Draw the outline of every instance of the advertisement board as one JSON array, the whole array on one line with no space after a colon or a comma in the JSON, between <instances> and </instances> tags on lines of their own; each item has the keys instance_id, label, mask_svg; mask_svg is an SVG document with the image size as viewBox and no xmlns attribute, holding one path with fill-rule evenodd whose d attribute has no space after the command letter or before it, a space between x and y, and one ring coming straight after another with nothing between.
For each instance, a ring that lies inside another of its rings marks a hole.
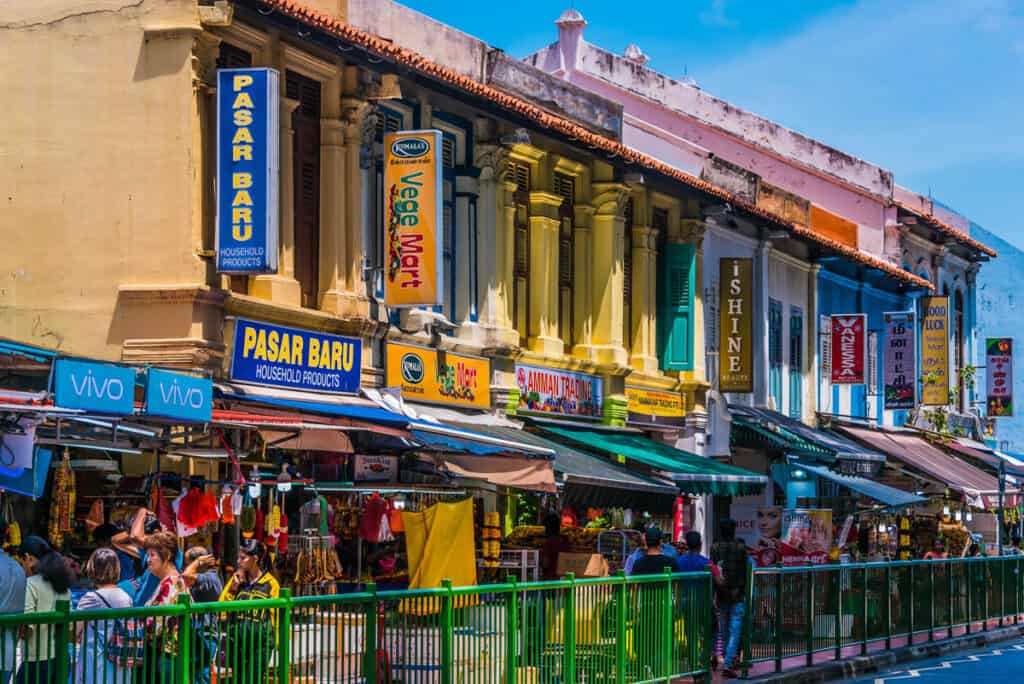
<instances>
[{"instance_id":1,"label":"advertisement board","mask_svg":"<svg viewBox=\"0 0 1024 684\"><path fill-rule=\"evenodd\" d=\"M213 383L210 379L158 369L149 369L146 387L146 403L145 414L198 422L209 422L212 410Z\"/></svg>"},{"instance_id":2,"label":"advertisement board","mask_svg":"<svg viewBox=\"0 0 1024 684\"><path fill-rule=\"evenodd\" d=\"M945 405L949 403L949 303L949 297L922 297L920 301L921 311L921 374L922 380L921 403L925 405Z\"/></svg>"},{"instance_id":3,"label":"advertisement board","mask_svg":"<svg viewBox=\"0 0 1024 684\"><path fill-rule=\"evenodd\" d=\"M867 333L867 316L863 314L830 315L831 331L831 383L836 384L866 384Z\"/></svg>"},{"instance_id":4,"label":"advertisement board","mask_svg":"<svg viewBox=\"0 0 1024 684\"><path fill-rule=\"evenodd\" d=\"M436 129L386 134L384 142L384 243L386 247L384 289L385 306L393 307L441 305L443 296L443 260L440 255L443 242L443 194L441 160L442 133Z\"/></svg>"},{"instance_id":5,"label":"advertisement board","mask_svg":"<svg viewBox=\"0 0 1024 684\"><path fill-rule=\"evenodd\" d=\"M218 272L237 274L273 273L277 271L279 223L279 120L280 104L278 71L268 68L218 69L217 103L216 264Z\"/></svg>"},{"instance_id":6,"label":"advertisement board","mask_svg":"<svg viewBox=\"0 0 1024 684\"><path fill-rule=\"evenodd\" d=\"M685 396L679 392L673 392L636 387L626 386L625 391L628 403L628 411L627 418L628 422L636 424L677 427L685 426L686 409Z\"/></svg>"},{"instance_id":7,"label":"advertisement board","mask_svg":"<svg viewBox=\"0 0 1024 684\"><path fill-rule=\"evenodd\" d=\"M109 364L60 358L56 360L54 371L54 390L56 407L83 410L115 415L130 415L134 414L135 385L136 369Z\"/></svg>"},{"instance_id":8,"label":"advertisement board","mask_svg":"<svg viewBox=\"0 0 1024 684\"><path fill-rule=\"evenodd\" d=\"M353 458L353 481L360 482L376 481L383 482L391 482L398 479L398 457L387 455L372 455L356 454Z\"/></svg>"},{"instance_id":9,"label":"advertisement board","mask_svg":"<svg viewBox=\"0 0 1024 684\"><path fill-rule=\"evenodd\" d=\"M916 318L914 312L885 312L884 316L885 335L883 359L883 401L885 410L909 409L914 407L916 394L915 390L916 368L915 360Z\"/></svg>"},{"instance_id":10,"label":"advertisement board","mask_svg":"<svg viewBox=\"0 0 1024 684\"><path fill-rule=\"evenodd\" d=\"M782 535L780 547L783 565L804 565L809 564L818 565L827 563L833 540L832 513L831 509L784 509L782 519Z\"/></svg>"},{"instance_id":11,"label":"advertisement board","mask_svg":"<svg viewBox=\"0 0 1024 684\"><path fill-rule=\"evenodd\" d=\"M590 418L601 418L603 406L602 379L598 376L522 364L516 364L516 379L520 394L517 410L526 413L538 413Z\"/></svg>"},{"instance_id":12,"label":"advertisement board","mask_svg":"<svg viewBox=\"0 0 1024 684\"><path fill-rule=\"evenodd\" d=\"M749 258L720 258L719 333L718 347L719 353L719 392L752 393L754 371L753 362L753 260Z\"/></svg>"},{"instance_id":13,"label":"advertisement board","mask_svg":"<svg viewBox=\"0 0 1024 684\"><path fill-rule=\"evenodd\" d=\"M783 508L757 504L731 504L729 516L737 522L736 537L746 545L748 552L758 567L771 567L782 560L780 541L782 533Z\"/></svg>"},{"instance_id":14,"label":"advertisement board","mask_svg":"<svg viewBox=\"0 0 1024 684\"><path fill-rule=\"evenodd\" d=\"M355 393L359 391L361 370L361 341L357 339L241 319L236 319L231 356L230 378L235 381L268 386L331 393Z\"/></svg>"},{"instance_id":15,"label":"advertisement board","mask_svg":"<svg viewBox=\"0 0 1024 684\"><path fill-rule=\"evenodd\" d=\"M489 359L389 342L386 351L386 386L401 388L403 398L407 400L456 405L482 409L490 408L490 364Z\"/></svg>"},{"instance_id":16,"label":"advertisement board","mask_svg":"<svg viewBox=\"0 0 1024 684\"><path fill-rule=\"evenodd\" d=\"M1013 338L986 338L986 395L987 417L1013 417Z\"/></svg>"}]
</instances>

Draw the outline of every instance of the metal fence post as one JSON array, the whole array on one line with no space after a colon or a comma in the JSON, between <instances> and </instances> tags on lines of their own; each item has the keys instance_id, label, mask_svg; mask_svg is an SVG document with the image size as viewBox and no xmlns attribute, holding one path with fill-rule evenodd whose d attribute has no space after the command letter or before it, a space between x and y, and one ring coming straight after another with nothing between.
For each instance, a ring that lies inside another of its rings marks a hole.
<instances>
[{"instance_id":1,"label":"metal fence post","mask_svg":"<svg viewBox=\"0 0 1024 684\"><path fill-rule=\"evenodd\" d=\"M54 681L59 682L65 682L69 681L70 663L70 631L72 626L71 617L71 606L69 601L57 601L56 610L61 616L60 621L56 623L55 647L56 651L56 670Z\"/></svg>"},{"instance_id":2,"label":"metal fence post","mask_svg":"<svg viewBox=\"0 0 1024 684\"><path fill-rule=\"evenodd\" d=\"M835 566L835 607L834 635L835 647L835 660L841 659L842 651L842 573L838 566Z\"/></svg>"},{"instance_id":3,"label":"metal fence post","mask_svg":"<svg viewBox=\"0 0 1024 684\"><path fill-rule=\"evenodd\" d=\"M861 655L867 655L868 633L868 567L865 563L862 568L862 583L861 620L862 632Z\"/></svg>"},{"instance_id":4,"label":"metal fence post","mask_svg":"<svg viewBox=\"0 0 1024 684\"><path fill-rule=\"evenodd\" d=\"M1021 583L1020 560L1020 556L1019 555L1014 558L1014 601L1015 605L1014 618L1014 625L1018 625L1019 623L1021 608L1021 591L1022 587Z\"/></svg>"},{"instance_id":5,"label":"metal fence post","mask_svg":"<svg viewBox=\"0 0 1024 684\"><path fill-rule=\"evenodd\" d=\"M908 645L913 645L915 629L915 604L916 606L915 566L912 560L908 570L909 578L908 605L909 609L908 614L909 618L908 629Z\"/></svg>"},{"instance_id":6,"label":"metal fence post","mask_svg":"<svg viewBox=\"0 0 1024 684\"><path fill-rule=\"evenodd\" d=\"M969 558L964 564L964 571L966 587L967 608L966 613L966 632L969 636L972 631L973 605L973 594L972 585L973 581L971 569L973 563Z\"/></svg>"},{"instance_id":7,"label":"metal fence post","mask_svg":"<svg viewBox=\"0 0 1024 684\"><path fill-rule=\"evenodd\" d=\"M279 611L277 624L278 630L277 645L278 679L278 684L290 684L291 680L291 611L292 607L291 590L283 587L280 591L280 598L286 603Z\"/></svg>"},{"instance_id":8,"label":"metal fence post","mask_svg":"<svg viewBox=\"0 0 1024 684\"><path fill-rule=\"evenodd\" d=\"M377 658L378 642L378 620L379 602L377 596L376 583L367 583L366 591L370 596L367 606L365 621L364 646L365 650L364 657L363 671L366 684L378 684Z\"/></svg>"},{"instance_id":9,"label":"metal fence post","mask_svg":"<svg viewBox=\"0 0 1024 684\"><path fill-rule=\"evenodd\" d=\"M1000 569L1000 606L999 625L1001 629L1004 624L1004 617L1006 614L1006 599L1005 595L1006 591L1006 562L1005 558L1000 558L998 562Z\"/></svg>"},{"instance_id":10,"label":"metal fence post","mask_svg":"<svg viewBox=\"0 0 1024 684\"><path fill-rule=\"evenodd\" d=\"M626 684L626 665L627 655L626 650L627 628L627 609L628 591L627 582L624 570L619 570L617 575L618 583L615 588L617 601L615 617L615 684ZM513 684L511 681L506 684Z\"/></svg>"},{"instance_id":11,"label":"metal fence post","mask_svg":"<svg viewBox=\"0 0 1024 684\"><path fill-rule=\"evenodd\" d=\"M776 583L775 627L775 671L781 674L783 663L783 613L782 609L783 603L782 599L783 587L783 575L781 569L777 569Z\"/></svg>"},{"instance_id":12,"label":"metal fence post","mask_svg":"<svg viewBox=\"0 0 1024 684\"><path fill-rule=\"evenodd\" d=\"M806 663L809 668L813 664L814 644L814 592L815 578L812 568L809 564L807 571L806 613Z\"/></svg>"},{"instance_id":13,"label":"metal fence post","mask_svg":"<svg viewBox=\"0 0 1024 684\"><path fill-rule=\"evenodd\" d=\"M885 648L887 651L891 649L892 623L892 567L891 563L886 563L885 568Z\"/></svg>"},{"instance_id":14,"label":"metal fence post","mask_svg":"<svg viewBox=\"0 0 1024 684\"><path fill-rule=\"evenodd\" d=\"M576 586L574 573L569 572L564 576L569 585L563 601L563 672L562 683L567 684L575 684L576 680L576 598L575 594Z\"/></svg>"},{"instance_id":15,"label":"metal fence post","mask_svg":"<svg viewBox=\"0 0 1024 684\"><path fill-rule=\"evenodd\" d=\"M191 684L191 669L192 623L191 619L192 615L190 594L186 592L178 595L178 605L184 608L184 612L177 621L177 651L175 657L175 676L176 684ZM165 629L171 621L169 617L164 623Z\"/></svg>"},{"instance_id":16,"label":"metal fence post","mask_svg":"<svg viewBox=\"0 0 1024 684\"><path fill-rule=\"evenodd\" d=\"M935 567L936 561L928 561L929 577L928 602L929 616L928 641L934 641L935 615Z\"/></svg>"},{"instance_id":17,"label":"metal fence post","mask_svg":"<svg viewBox=\"0 0 1024 684\"><path fill-rule=\"evenodd\" d=\"M454 617L452 583L450 579L443 579L441 583L443 591L442 598L441 623L441 632L440 636L441 642L440 656L441 678L441 684L453 684L453 655Z\"/></svg>"},{"instance_id":18,"label":"metal fence post","mask_svg":"<svg viewBox=\"0 0 1024 684\"><path fill-rule=\"evenodd\" d=\"M946 567L947 603L947 621L948 629L947 638L953 638L953 626L955 622L954 613L954 605L953 592L954 588L953 575L953 561L946 560Z\"/></svg>"},{"instance_id":19,"label":"metal fence post","mask_svg":"<svg viewBox=\"0 0 1024 684\"><path fill-rule=\"evenodd\" d=\"M755 588L754 584L755 576L753 565L748 562L747 571L747 582L745 590L746 596L746 609L744 612L744 627L742 635L743 652L743 656L741 676L744 679L748 678L752 657L752 637L751 633L752 623L752 614L756 607L755 602Z\"/></svg>"},{"instance_id":20,"label":"metal fence post","mask_svg":"<svg viewBox=\"0 0 1024 684\"><path fill-rule=\"evenodd\" d=\"M991 607L989 602L990 597L989 584L992 574L989 570L989 564L986 559L982 564L983 590L983 631L988 631L989 627L989 619Z\"/></svg>"},{"instance_id":21,"label":"metal fence post","mask_svg":"<svg viewBox=\"0 0 1024 684\"><path fill-rule=\"evenodd\" d=\"M673 600L674 596L672 571L666 567L664 571L665 591L665 599L662 606L664 612L662 619L665 624L663 658L663 673L667 683L671 678L674 647L674 639Z\"/></svg>"},{"instance_id":22,"label":"metal fence post","mask_svg":"<svg viewBox=\"0 0 1024 684\"><path fill-rule=\"evenodd\" d=\"M506 581L512 588L506 595L505 608L505 684L516 684L518 665L517 658L517 647L519 630L518 623L518 606L519 594L516 576L508 575Z\"/></svg>"}]
</instances>

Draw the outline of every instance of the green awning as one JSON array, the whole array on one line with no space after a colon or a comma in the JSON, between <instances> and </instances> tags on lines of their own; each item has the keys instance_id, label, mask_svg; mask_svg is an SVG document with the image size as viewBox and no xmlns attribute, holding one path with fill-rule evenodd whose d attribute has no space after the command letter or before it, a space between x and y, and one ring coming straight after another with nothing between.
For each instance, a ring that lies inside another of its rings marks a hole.
<instances>
[{"instance_id":1,"label":"green awning","mask_svg":"<svg viewBox=\"0 0 1024 684\"><path fill-rule=\"evenodd\" d=\"M631 471L598 455L588 453L562 443L548 439L534 432L513 427L473 424L453 423L458 427L463 427L498 438L550 449L555 452L554 468L558 484L592 488L623 490L673 497L677 495L679 489L670 482L660 481L637 472Z\"/></svg>"},{"instance_id":2,"label":"green awning","mask_svg":"<svg viewBox=\"0 0 1024 684\"><path fill-rule=\"evenodd\" d=\"M837 484L864 495L881 503L888 507L903 507L927 502L927 499L883 484L866 478L838 473L824 467L807 465L800 463L793 466L801 468L816 476L827 479Z\"/></svg>"},{"instance_id":3,"label":"green awning","mask_svg":"<svg viewBox=\"0 0 1024 684\"><path fill-rule=\"evenodd\" d=\"M784 451L793 454L812 456L826 463L833 463L836 459L833 453L813 443L790 431L780 427L771 429L755 422L733 416L730 435L731 446Z\"/></svg>"},{"instance_id":4,"label":"green awning","mask_svg":"<svg viewBox=\"0 0 1024 684\"><path fill-rule=\"evenodd\" d=\"M769 481L767 477L704 457L677 449L634 433L545 425L539 425L544 431L600 451L623 456L669 474L682 492L695 495L708 494L732 496L760 493Z\"/></svg>"}]
</instances>

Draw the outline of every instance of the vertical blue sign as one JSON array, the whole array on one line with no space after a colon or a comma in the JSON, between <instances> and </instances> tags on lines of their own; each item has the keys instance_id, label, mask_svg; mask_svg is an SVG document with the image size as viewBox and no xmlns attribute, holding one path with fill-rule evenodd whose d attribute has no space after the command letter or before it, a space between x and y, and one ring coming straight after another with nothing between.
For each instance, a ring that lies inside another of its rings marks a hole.
<instances>
[{"instance_id":1,"label":"vertical blue sign","mask_svg":"<svg viewBox=\"0 0 1024 684\"><path fill-rule=\"evenodd\" d=\"M204 378L156 369L149 369L146 392L146 414L198 422L210 422L212 406L212 381Z\"/></svg>"},{"instance_id":2,"label":"vertical blue sign","mask_svg":"<svg viewBox=\"0 0 1024 684\"><path fill-rule=\"evenodd\" d=\"M55 402L58 407L94 411L107 414L130 415L134 414L135 369L105 364L64 359L57 359L55 366Z\"/></svg>"},{"instance_id":3,"label":"vertical blue sign","mask_svg":"<svg viewBox=\"0 0 1024 684\"><path fill-rule=\"evenodd\" d=\"M279 216L278 201L279 179L279 76L277 70L266 68L218 69L217 106L217 223L216 236L217 270L223 273L272 273L277 272Z\"/></svg>"}]
</instances>

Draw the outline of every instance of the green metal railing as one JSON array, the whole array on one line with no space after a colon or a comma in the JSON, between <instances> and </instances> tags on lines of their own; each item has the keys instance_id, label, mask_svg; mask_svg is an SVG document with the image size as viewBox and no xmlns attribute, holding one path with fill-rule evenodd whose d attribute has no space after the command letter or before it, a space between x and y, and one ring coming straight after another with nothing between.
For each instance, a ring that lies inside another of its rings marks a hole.
<instances>
[{"instance_id":1,"label":"green metal railing","mask_svg":"<svg viewBox=\"0 0 1024 684\"><path fill-rule=\"evenodd\" d=\"M208 604L181 603L169 607L73 611L63 602L56 612L0 616L0 671L23 669L25 683L84 682L91 684L191 684L211 682L238 684L521 684L602 682L616 684L662 681L708 673L711 658L712 586L709 573L587 579L521 583L512 580L496 585L379 592L371 584L365 592L341 595L292 597L285 590L279 599ZM141 662L130 667L110 653L145 652ZM121 639L121 650L112 650L110 634L134 634L138 639Z\"/></svg>"},{"instance_id":2,"label":"green metal railing","mask_svg":"<svg viewBox=\"0 0 1024 684\"><path fill-rule=\"evenodd\" d=\"M747 674L756 663L773 663L775 672L814 663L824 657L835 658L867 653L870 646L883 645L888 650L894 642L915 643L925 639L931 641L998 625L1019 624L1024 605L1024 556L1009 556L942 560L767 568L752 569L748 589L743 670Z\"/></svg>"}]
</instances>

